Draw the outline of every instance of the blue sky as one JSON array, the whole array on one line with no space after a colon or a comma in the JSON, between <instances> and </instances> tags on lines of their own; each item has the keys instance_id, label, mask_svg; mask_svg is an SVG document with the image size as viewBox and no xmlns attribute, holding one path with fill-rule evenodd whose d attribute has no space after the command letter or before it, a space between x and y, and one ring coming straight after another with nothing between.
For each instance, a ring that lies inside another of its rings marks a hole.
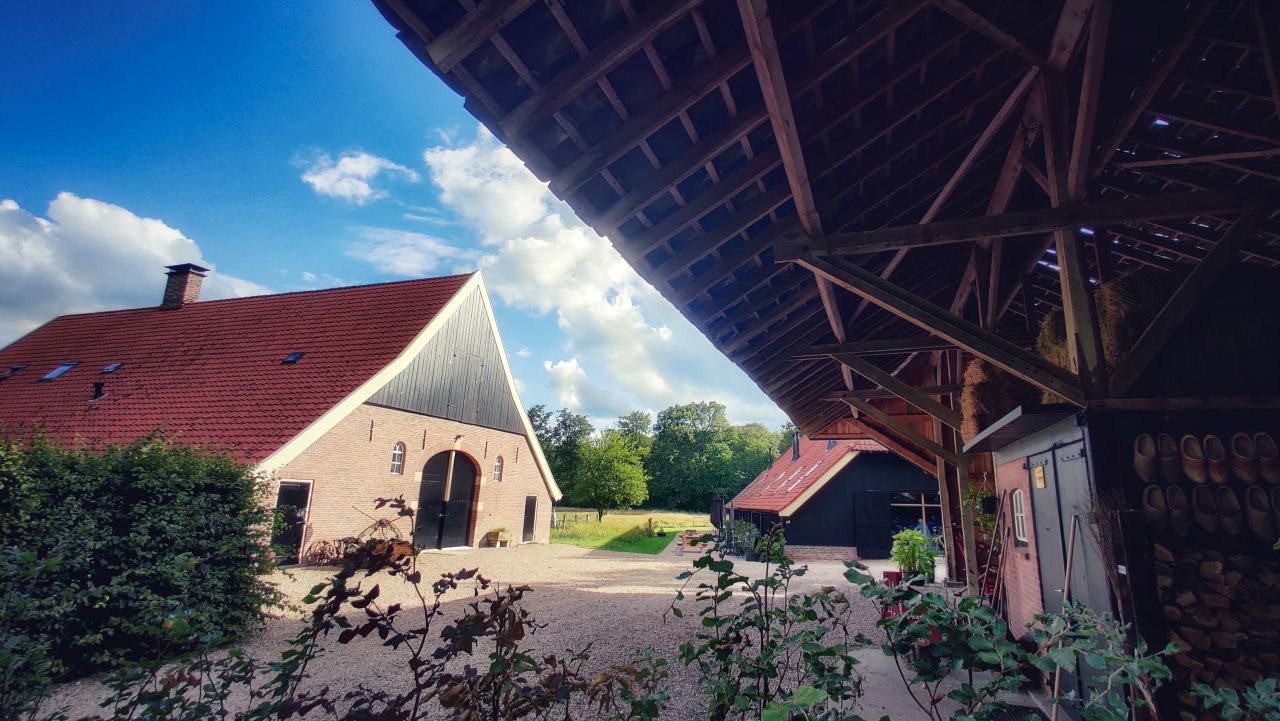
<instances>
[{"instance_id":1,"label":"blue sky","mask_svg":"<svg viewBox=\"0 0 1280 721\"><path fill-rule=\"evenodd\" d=\"M461 100L404 48L372 3L356 0L296 3L155 1L21 3L9 9L0 31L0 322L0 344L58 313L145 304L158 300L164 262L204 261L217 267L207 291L220 296L364 283L483 268L524 402L573 407L603 423L633 407L656 411L670 403L714 399L728 404L731 420L781 423L783 416L754 385L627 267L605 241L586 228L463 110Z\"/></svg>"}]
</instances>

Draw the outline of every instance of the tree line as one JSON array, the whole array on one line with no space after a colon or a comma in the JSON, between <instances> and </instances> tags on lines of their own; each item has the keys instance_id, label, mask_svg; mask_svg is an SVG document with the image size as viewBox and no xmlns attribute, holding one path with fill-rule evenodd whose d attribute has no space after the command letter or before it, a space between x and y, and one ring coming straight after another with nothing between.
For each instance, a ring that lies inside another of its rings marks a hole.
<instances>
[{"instance_id":1,"label":"tree line","mask_svg":"<svg viewBox=\"0 0 1280 721\"><path fill-rule=\"evenodd\" d=\"M674 405L659 412L655 418L647 411L635 411L619 417L611 426L597 430L586 416L562 408L555 412L540 404L528 410L530 421L568 505L595 508L601 516L608 510L641 506L706 512L715 496L729 500L772 462L791 442L795 428L790 422L773 431L760 423L728 424L725 405L713 401Z\"/></svg>"}]
</instances>

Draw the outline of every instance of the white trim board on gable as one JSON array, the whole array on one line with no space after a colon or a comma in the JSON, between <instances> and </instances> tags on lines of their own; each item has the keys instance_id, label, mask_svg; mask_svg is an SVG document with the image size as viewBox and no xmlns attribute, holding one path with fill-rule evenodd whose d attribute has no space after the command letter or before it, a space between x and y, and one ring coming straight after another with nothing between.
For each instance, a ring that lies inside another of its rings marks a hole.
<instances>
[{"instance_id":1,"label":"white trim board on gable","mask_svg":"<svg viewBox=\"0 0 1280 721\"><path fill-rule=\"evenodd\" d=\"M520 403L485 286L479 271L475 271L395 359L256 466L256 470L271 476L296 458L326 433L390 383L408 368L446 324L470 298L473 292L479 292L488 321L496 343L504 377L526 438L550 494L554 500L559 501L563 495L555 481L523 407Z\"/></svg>"}]
</instances>

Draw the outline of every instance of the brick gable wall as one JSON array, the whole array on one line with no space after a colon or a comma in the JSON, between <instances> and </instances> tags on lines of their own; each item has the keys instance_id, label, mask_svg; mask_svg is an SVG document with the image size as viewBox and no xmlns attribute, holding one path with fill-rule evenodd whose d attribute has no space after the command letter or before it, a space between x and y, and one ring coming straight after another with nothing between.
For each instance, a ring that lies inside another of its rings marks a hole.
<instances>
[{"instance_id":1,"label":"brick gable wall","mask_svg":"<svg viewBox=\"0 0 1280 721\"><path fill-rule=\"evenodd\" d=\"M1043 613L1043 608L1031 497L1030 480L1023 457L1012 461L996 466L997 493L1003 491L1005 495L1002 527L999 531L1002 537L1007 531L1010 542L1007 549L1008 555L1003 572L1003 584L1006 595L1006 619L1013 634L1020 639L1029 638L1027 627L1036 615ZM1027 544L1014 542L1011 500L1013 491L1022 489L1026 516Z\"/></svg>"},{"instance_id":2,"label":"brick gable wall","mask_svg":"<svg viewBox=\"0 0 1280 721\"><path fill-rule=\"evenodd\" d=\"M517 543L521 539L526 496L537 497L535 542L546 543L549 539L551 500L527 439L521 435L364 403L279 471L276 481L301 480L313 482L303 552L315 542L359 535L376 518L394 516L386 509L374 509L376 498L402 496L417 504L422 467L432 455L454 448L456 436L462 436L457 449L476 464L479 480L471 545L483 545L487 531L505 527ZM390 473L392 449L398 441L406 445L403 475ZM500 455L505 461L502 481L492 481L495 460ZM406 539L413 535L407 518L396 522Z\"/></svg>"}]
</instances>

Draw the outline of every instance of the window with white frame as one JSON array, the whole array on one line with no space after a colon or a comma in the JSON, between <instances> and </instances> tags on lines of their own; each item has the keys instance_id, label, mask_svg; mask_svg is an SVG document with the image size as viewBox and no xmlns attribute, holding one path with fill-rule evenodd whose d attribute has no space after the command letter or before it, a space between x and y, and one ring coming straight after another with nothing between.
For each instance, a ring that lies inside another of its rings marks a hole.
<instances>
[{"instance_id":1,"label":"window with white frame","mask_svg":"<svg viewBox=\"0 0 1280 721\"><path fill-rule=\"evenodd\" d=\"M495 461L493 472L493 481L498 482L502 481L502 479L504 468L504 457L498 456Z\"/></svg>"},{"instance_id":2,"label":"window with white frame","mask_svg":"<svg viewBox=\"0 0 1280 721\"><path fill-rule=\"evenodd\" d=\"M402 442L397 442L393 448L391 459L390 472L398 475L403 473L405 457L405 444Z\"/></svg>"},{"instance_id":3,"label":"window with white frame","mask_svg":"<svg viewBox=\"0 0 1280 721\"><path fill-rule=\"evenodd\" d=\"M1025 506L1025 498L1022 490L1018 489L1013 492L1010 501L1014 535L1017 542L1024 543L1028 543Z\"/></svg>"}]
</instances>

